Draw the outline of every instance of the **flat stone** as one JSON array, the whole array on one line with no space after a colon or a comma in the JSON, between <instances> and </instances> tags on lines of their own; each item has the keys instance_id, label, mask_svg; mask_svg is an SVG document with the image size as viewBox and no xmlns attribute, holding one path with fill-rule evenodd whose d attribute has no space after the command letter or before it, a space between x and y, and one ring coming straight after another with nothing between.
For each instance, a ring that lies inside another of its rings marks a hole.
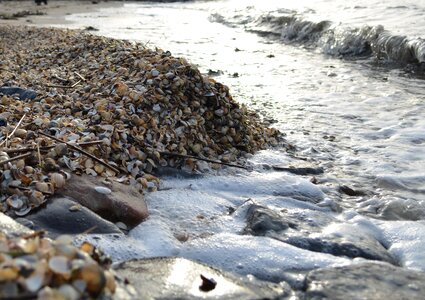
<instances>
[{"instance_id":1,"label":"flat stone","mask_svg":"<svg viewBox=\"0 0 425 300\"><path fill-rule=\"evenodd\" d=\"M0 94L9 95L16 95L18 96L20 100L32 100L36 98L37 94L34 90L29 89L25 89L18 87L14 87L16 86L12 87L0 87Z\"/></svg>"},{"instance_id":2,"label":"flat stone","mask_svg":"<svg viewBox=\"0 0 425 300\"><path fill-rule=\"evenodd\" d=\"M290 166L290 167L283 165L273 165L272 168L277 171L282 171L298 175L319 175L324 173L324 172L323 168L319 167L315 168L311 167L294 167Z\"/></svg>"},{"instance_id":3,"label":"flat stone","mask_svg":"<svg viewBox=\"0 0 425 300\"><path fill-rule=\"evenodd\" d=\"M351 299L374 300L379 299L392 300L407 299L411 300L420 299L424 299L425 291L425 273L401 268L384 263L369 263L356 264L342 267L318 269L310 272L306 277L306 290L305 299L329 299L340 300Z\"/></svg>"},{"instance_id":4,"label":"flat stone","mask_svg":"<svg viewBox=\"0 0 425 300\"><path fill-rule=\"evenodd\" d=\"M351 258L359 257L371 260L375 260L388 262L392 264L396 264L396 262L383 246L377 241L372 238L366 236L355 240L349 238L351 237L343 238L331 238L323 237L319 238L303 237L291 237L283 239L282 241L297 247L316 252L327 253L337 256L345 256Z\"/></svg>"},{"instance_id":5,"label":"flat stone","mask_svg":"<svg viewBox=\"0 0 425 300\"><path fill-rule=\"evenodd\" d=\"M181 258L150 258L152 259L134 260L125 262L118 265L115 270L117 274L123 278L127 278L130 283L137 291L137 295L143 295L143 299L274 299L279 297L279 299L289 299L293 292L288 285L282 284L275 284L261 281L247 277L237 277L229 273L218 270L202 264ZM204 276L204 280L200 277Z\"/></svg>"},{"instance_id":6,"label":"flat stone","mask_svg":"<svg viewBox=\"0 0 425 300\"><path fill-rule=\"evenodd\" d=\"M148 215L148 209L143 195L133 187L116 182L112 182L110 185L106 185L100 181L97 177L86 175L78 176L74 174L64 187L56 192L57 195L52 200L58 197L66 197L73 200L107 220L114 223L121 222L127 225L130 229L141 223ZM100 186L110 190L112 193L102 193L98 192Z\"/></svg>"},{"instance_id":7,"label":"flat stone","mask_svg":"<svg viewBox=\"0 0 425 300\"><path fill-rule=\"evenodd\" d=\"M308 216L304 213L300 214L296 212L283 211L279 212L257 205L253 205L248 209L247 216L247 224L244 230L245 233L257 236L267 236L300 248L316 252L327 253L337 256L343 256L351 258L359 257L372 260L384 261L393 264L397 264L384 246L371 236L365 234L351 235L346 234L341 236L322 234L322 230L328 225L341 223L337 219L332 217L328 214L317 211L311 211Z\"/></svg>"},{"instance_id":8,"label":"flat stone","mask_svg":"<svg viewBox=\"0 0 425 300\"><path fill-rule=\"evenodd\" d=\"M75 206L75 202L64 197L57 197L48 201L46 206L26 216L25 219L32 221L34 225L33 229L38 230L47 230L49 236L54 237L63 234L80 234L88 230L92 233L122 233L117 226L99 216L83 206L76 210L69 209Z\"/></svg>"}]
</instances>

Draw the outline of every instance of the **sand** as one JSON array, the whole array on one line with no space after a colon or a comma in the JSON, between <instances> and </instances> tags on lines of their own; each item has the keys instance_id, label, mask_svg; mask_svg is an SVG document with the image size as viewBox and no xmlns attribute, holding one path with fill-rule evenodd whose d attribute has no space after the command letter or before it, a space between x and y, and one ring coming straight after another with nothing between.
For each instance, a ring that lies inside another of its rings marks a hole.
<instances>
[{"instance_id":1,"label":"sand","mask_svg":"<svg viewBox=\"0 0 425 300\"><path fill-rule=\"evenodd\" d=\"M34 1L0 1L0 24L17 25L26 25L43 26L69 24L70 22L66 20L66 16L70 14L92 12L103 8L112 7L120 7L124 5L124 2L120 1L52 1L50 0L48 5L43 5L37 6ZM34 14L39 12L44 14L42 15L29 15L11 20L2 18L2 16L9 16L16 13L22 12L26 11ZM93 4L92 2L98 2L97 4Z\"/></svg>"}]
</instances>

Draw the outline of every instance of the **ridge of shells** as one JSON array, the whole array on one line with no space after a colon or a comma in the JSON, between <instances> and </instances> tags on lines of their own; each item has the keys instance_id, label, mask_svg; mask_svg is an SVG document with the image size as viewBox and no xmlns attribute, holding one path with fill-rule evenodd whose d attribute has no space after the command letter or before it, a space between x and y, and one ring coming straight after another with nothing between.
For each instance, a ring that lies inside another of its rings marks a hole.
<instances>
[{"instance_id":1,"label":"ridge of shells","mask_svg":"<svg viewBox=\"0 0 425 300\"><path fill-rule=\"evenodd\" d=\"M1 137L5 138L11 132L22 116L26 114L21 125L0 151L0 162L12 157L6 150L29 147L36 149L28 157L0 166L1 182L0 211L12 210L22 215L45 202L47 197L63 186L69 176L68 171L87 174L138 186L140 190L155 190L160 180L151 174L159 166L169 166L194 171L200 168L200 162L162 154L168 152L230 162L244 159L247 154L277 144L279 137L277 130L263 126L256 114L234 101L227 86L201 74L199 70L185 59L172 56L170 52L159 49L149 49L139 44L97 36L78 31L28 27L14 27L2 26L0 30L0 86L16 86L33 90L38 94L34 100L20 100L15 96L0 95L0 118L6 125L0 127ZM69 147L39 134L39 130L69 143L103 142L83 148L116 169L119 173ZM212 164L213 169L220 166Z\"/></svg>"}]
</instances>

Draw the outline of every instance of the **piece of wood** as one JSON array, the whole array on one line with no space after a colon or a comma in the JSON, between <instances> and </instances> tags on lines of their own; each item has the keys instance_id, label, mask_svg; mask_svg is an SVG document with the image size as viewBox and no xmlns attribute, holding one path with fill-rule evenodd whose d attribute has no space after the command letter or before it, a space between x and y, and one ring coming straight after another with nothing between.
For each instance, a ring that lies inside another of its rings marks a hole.
<instances>
[{"instance_id":1,"label":"piece of wood","mask_svg":"<svg viewBox=\"0 0 425 300\"><path fill-rule=\"evenodd\" d=\"M33 189L26 187L19 186L10 184L9 186L8 184L8 188L13 188L25 191L33 191ZM41 192L41 193L46 195L53 196L54 194L54 193L46 191L38 191Z\"/></svg>"},{"instance_id":2,"label":"piece of wood","mask_svg":"<svg viewBox=\"0 0 425 300\"><path fill-rule=\"evenodd\" d=\"M74 88L76 86L80 83L81 83L82 80L81 80L77 81L77 82L73 84L68 86L62 85L46 85L46 87L54 88L58 88L67 89Z\"/></svg>"},{"instance_id":3,"label":"piece of wood","mask_svg":"<svg viewBox=\"0 0 425 300\"><path fill-rule=\"evenodd\" d=\"M75 71L74 73L83 81L87 81L86 80L82 75Z\"/></svg>"},{"instance_id":4,"label":"piece of wood","mask_svg":"<svg viewBox=\"0 0 425 300\"><path fill-rule=\"evenodd\" d=\"M187 158L204 161L208 162L213 163L219 164L242 169L249 170L249 168L245 166L234 164L224 162L215 160L212 160L195 156L189 155L185 155L177 153L167 152L160 151L159 153L162 155L169 156L171 156L183 158Z\"/></svg>"},{"instance_id":5,"label":"piece of wood","mask_svg":"<svg viewBox=\"0 0 425 300\"><path fill-rule=\"evenodd\" d=\"M14 153L22 153L34 151L36 151L39 149L36 147L28 147L24 148L6 149L1 150L4 152L9 153L7 154ZM77 143L75 144L81 147L89 146L94 145L103 144L104 142L100 140L95 140L97 141L91 141L87 142ZM40 151L46 151L54 148L58 145L56 144L48 146L40 147Z\"/></svg>"},{"instance_id":6,"label":"piece of wood","mask_svg":"<svg viewBox=\"0 0 425 300\"><path fill-rule=\"evenodd\" d=\"M8 160L0 161L0 166L1 166L10 162L11 162L25 158L31 155L31 153L27 153L25 154L19 155L9 159Z\"/></svg>"}]
</instances>

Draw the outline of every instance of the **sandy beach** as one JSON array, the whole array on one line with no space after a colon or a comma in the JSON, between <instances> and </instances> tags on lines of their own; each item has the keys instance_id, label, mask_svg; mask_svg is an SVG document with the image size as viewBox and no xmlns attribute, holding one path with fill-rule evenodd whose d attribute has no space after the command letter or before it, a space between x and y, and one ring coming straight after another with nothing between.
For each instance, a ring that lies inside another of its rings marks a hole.
<instances>
[{"instance_id":1,"label":"sandy beach","mask_svg":"<svg viewBox=\"0 0 425 300\"><path fill-rule=\"evenodd\" d=\"M65 19L66 15L77 13L91 12L106 7L119 7L123 6L123 2L113 1L49 1L48 5L38 5L33 1L0 1L0 24L17 25L29 25L44 26L61 24L65 24L69 23ZM18 17L12 17L17 14L21 14L26 16Z\"/></svg>"}]
</instances>

